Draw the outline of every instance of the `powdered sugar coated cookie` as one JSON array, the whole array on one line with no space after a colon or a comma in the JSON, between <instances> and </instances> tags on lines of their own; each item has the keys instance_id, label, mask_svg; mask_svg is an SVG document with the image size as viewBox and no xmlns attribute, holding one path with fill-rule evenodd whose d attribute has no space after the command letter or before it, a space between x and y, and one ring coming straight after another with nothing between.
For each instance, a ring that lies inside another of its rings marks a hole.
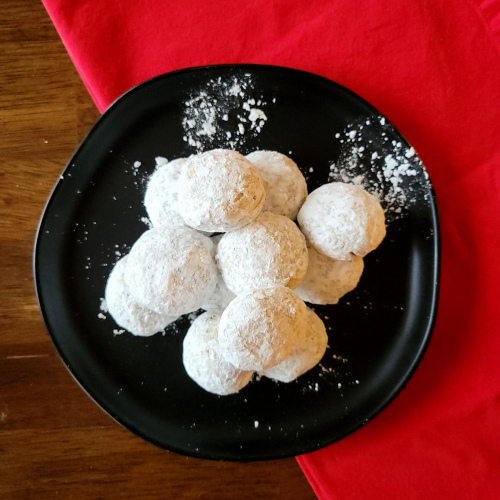
<instances>
[{"instance_id":1,"label":"powdered sugar coated cookie","mask_svg":"<svg viewBox=\"0 0 500 500\"><path fill-rule=\"evenodd\" d=\"M108 278L105 290L105 298L108 311L118 325L134 335L141 336L150 336L161 331L169 324L177 319L177 316L172 316L165 314L160 314L144 307L137 302L130 293L124 279L124 274L127 258L129 257L125 256L115 264Z\"/></svg>"},{"instance_id":2,"label":"powdered sugar coated cookie","mask_svg":"<svg viewBox=\"0 0 500 500\"><path fill-rule=\"evenodd\" d=\"M223 313L220 321L218 337L222 355L233 365L243 370L261 371L281 363L292 352L302 343L306 334L307 322L306 305L290 288L280 286L257 290L236 297L228 306Z\"/></svg>"},{"instance_id":3,"label":"powdered sugar coated cookie","mask_svg":"<svg viewBox=\"0 0 500 500\"><path fill-rule=\"evenodd\" d=\"M217 269L213 255L213 243L209 238L188 227L160 226L144 232L130 250L125 270L125 281L130 291L139 303L159 313L178 315L189 313L200 308L214 290L216 281Z\"/></svg>"},{"instance_id":4,"label":"powdered sugar coated cookie","mask_svg":"<svg viewBox=\"0 0 500 500\"><path fill-rule=\"evenodd\" d=\"M238 392L250 382L253 372L237 369L221 355L218 339L218 329L222 312L206 312L195 319L188 331L183 342L183 364L190 378L207 391L219 395L226 395Z\"/></svg>"},{"instance_id":5,"label":"powdered sugar coated cookie","mask_svg":"<svg viewBox=\"0 0 500 500\"><path fill-rule=\"evenodd\" d=\"M158 166L151 176L148 182L144 198L144 204L149 218L153 226L172 225L184 227L185 223L179 212L178 201L178 181L181 173L182 165L186 162L186 158L180 158Z\"/></svg>"},{"instance_id":6,"label":"powdered sugar coated cookie","mask_svg":"<svg viewBox=\"0 0 500 500\"><path fill-rule=\"evenodd\" d=\"M384 238L386 233L384 213L379 201L373 196L359 186L337 182L323 185L310 193L299 212L297 219L302 231L311 245L324 254L332 258L347 260L354 254L362 257L377 247Z\"/></svg>"},{"instance_id":7,"label":"powdered sugar coated cookie","mask_svg":"<svg viewBox=\"0 0 500 500\"><path fill-rule=\"evenodd\" d=\"M328 338L325 326L323 322L315 312L308 308L307 311L307 330L304 342L296 349L283 361L279 364L275 366L263 371L262 375L283 382L290 382L308 371L318 364L324 355L328 344Z\"/></svg>"},{"instance_id":8,"label":"powdered sugar coated cookie","mask_svg":"<svg viewBox=\"0 0 500 500\"><path fill-rule=\"evenodd\" d=\"M243 228L226 234L221 239L217 248L216 259L223 278L229 289L236 294L242 293L261 288L279 285L295 288L304 276L308 265L308 252L305 238L296 225L287 217L269 212L263 212L252 222Z\"/></svg>"},{"instance_id":9,"label":"powdered sugar coated cookie","mask_svg":"<svg viewBox=\"0 0 500 500\"><path fill-rule=\"evenodd\" d=\"M258 168L265 188L266 196L262 210L285 216L292 220L296 219L299 210L307 196L307 185L304 176L294 161L285 155L274 151L255 151L245 156Z\"/></svg>"},{"instance_id":10,"label":"powdered sugar coated cookie","mask_svg":"<svg viewBox=\"0 0 500 500\"><path fill-rule=\"evenodd\" d=\"M243 156L235 151L219 149L191 156L183 166L179 182L179 210L186 224L193 228L204 231L223 232L230 231L243 227L254 219L260 213L265 197L265 190L257 168Z\"/></svg>"},{"instance_id":11,"label":"powdered sugar coated cookie","mask_svg":"<svg viewBox=\"0 0 500 500\"><path fill-rule=\"evenodd\" d=\"M350 260L344 260L332 259L326 256L312 247L308 245L309 255L309 266L306 274L303 279L295 290L298 295L305 301L314 304L337 304L339 299L356 287L362 274L364 267L363 258L353 254Z\"/></svg>"}]
</instances>

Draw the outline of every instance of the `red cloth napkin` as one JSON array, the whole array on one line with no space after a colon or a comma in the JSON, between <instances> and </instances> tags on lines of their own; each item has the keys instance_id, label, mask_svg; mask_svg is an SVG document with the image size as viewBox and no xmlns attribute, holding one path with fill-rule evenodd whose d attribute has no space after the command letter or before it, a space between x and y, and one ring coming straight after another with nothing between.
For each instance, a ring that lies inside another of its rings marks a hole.
<instances>
[{"instance_id":1,"label":"red cloth napkin","mask_svg":"<svg viewBox=\"0 0 500 500\"><path fill-rule=\"evenodd\" d=\"M46 7L91 95L101 111L126 90L149 77L180 68L207 64L249 62L274 64L307 70L330 78L358 93L387 116L413 144L428 169L437 194L442 228L442 285L437 324L427 354L408 386L384 412L360 431L324 449L296 458L320 499L463 499L500 499L500 336L497 308L499 303L500 105L500 0L458 0L450 3L427 0L372 0L368 2L309 0L305 2L258 0L240 2L219 0L201 1L122 0L118 2L43 0Z\"/></svg>"}]
</instances>

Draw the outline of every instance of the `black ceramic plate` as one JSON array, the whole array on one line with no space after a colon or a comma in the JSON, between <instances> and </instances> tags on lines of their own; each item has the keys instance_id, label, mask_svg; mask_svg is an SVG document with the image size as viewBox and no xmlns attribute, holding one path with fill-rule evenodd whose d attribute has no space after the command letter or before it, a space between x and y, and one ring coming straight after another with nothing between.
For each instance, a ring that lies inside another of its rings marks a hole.
<instances>
[{"instance_id":1,"label":"black ceramic plate","mask_svg":"<svg viewBox=\"0 0 500 500\"><path fill-rule=\"evenodd\" d=\"M367 423L395 397L413 373L428 343L436 312L439 266L439 243L437 213L433 192L423 165L397 130L367 103L348 90L324 78L291 69L256 65L240 65L197 68L167 74L143 83L115 102L94 126L65 169L48 202L40 224L35 248L34 269L39 303L49 333L66 366L91 397L116 420L141 437L171 451L204 458L226 460L259 460L298 455L333 443ZM120 330L110 316L100 310L106 279L113 264L147 228L142 201L146 179L154 169L157 155L170 159L217 147L235 148L244 154L256 149L276 150L291 156L307 176L309 191L331 180L347 180L360 183L380 196L387 211L388 233L382 245L365 258L365 270L357 289L341 299L339 305L314 307L329 329L330 346L321 364L289 385L265 379L255 380L236 395L220 397L205 392L187 377L181 361L182 340L192 318L182 317L162 335L140 339Z\"/></svg>"}]
</instances>

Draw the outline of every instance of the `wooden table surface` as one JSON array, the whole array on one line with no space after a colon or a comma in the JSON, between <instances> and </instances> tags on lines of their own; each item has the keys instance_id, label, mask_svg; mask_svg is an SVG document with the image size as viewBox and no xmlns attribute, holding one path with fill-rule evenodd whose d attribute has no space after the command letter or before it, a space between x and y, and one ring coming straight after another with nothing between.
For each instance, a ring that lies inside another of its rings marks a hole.
<instances>
[{"instance_id":1,"label":"wooden table surface","mask_svg":"<svg viewBox=\"0 0 500 500\"><path fill-rule=\"evenodd\" d=\"M216 462L184 457L158 448L136 437L107 416L80 388L63 365L44 327L35 296L32 272L32 254L36 228L45 203L60 173L76 147L99 115L41 3L33 0L3 0L0 15L0 362L0 499L51 498L222 498L310 499L316 498L295 459L247 463Z\"/></svg>"}]
</instances>

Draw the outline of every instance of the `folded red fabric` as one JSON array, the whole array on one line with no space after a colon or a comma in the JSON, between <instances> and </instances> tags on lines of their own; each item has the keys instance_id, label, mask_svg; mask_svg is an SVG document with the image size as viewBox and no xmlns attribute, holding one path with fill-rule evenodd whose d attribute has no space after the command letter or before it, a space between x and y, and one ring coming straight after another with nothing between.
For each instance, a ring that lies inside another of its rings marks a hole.
<instances>
[{"instance_id":1,"label":"folded red fabric","mask_svg":"<svg viewBox=\"0 0 500 500\"><path fill-rule=\"evenodd\" d=\"M353 90L385 114L414 146L426 166L437 193L442 231L442 286L437 323L428 352L410 383L390 406L363 429L325 449L296 458L320 499L344 499L499 498L500 436L498 424L500 413L500 339L498 323L500 219L500 0L459 0L455 2L376 0L369 2L314 0L303 2L256 0L244 3L220 0L200 1L123 0L119 2L43 0L45 5L91 95L101 111L130 87L158 74L185 67L223 63L265 63L297 68L323 75Z\"/></svg>"}]
</instances>

